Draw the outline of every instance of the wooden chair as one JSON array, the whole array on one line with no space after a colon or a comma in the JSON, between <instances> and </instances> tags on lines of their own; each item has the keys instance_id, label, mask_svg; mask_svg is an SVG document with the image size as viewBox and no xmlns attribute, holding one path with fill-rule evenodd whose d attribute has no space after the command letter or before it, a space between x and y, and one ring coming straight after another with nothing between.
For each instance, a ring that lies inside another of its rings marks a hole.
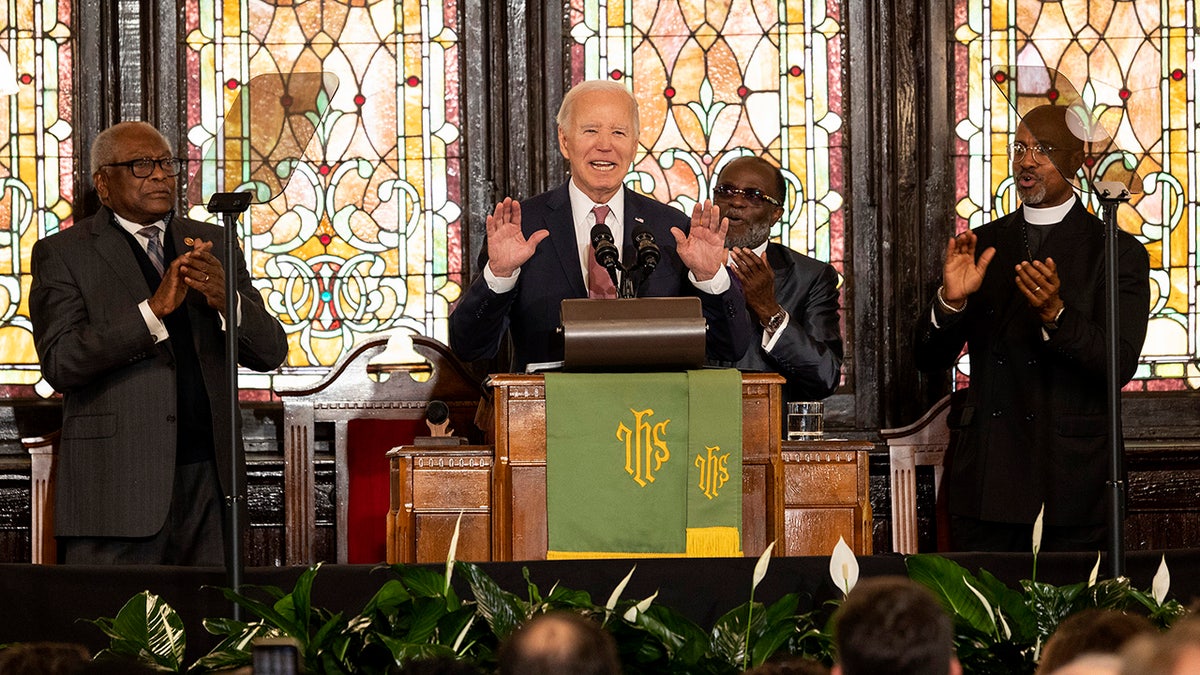
<instances>
[{"instance_id":1,"label":"wooden chair","mask_svg":"<svg viewBox=\"0 0 1200 675\"><path fill-rule=\"evenodd\" d=\"M31 563L36 564L55 564L57 559L56 541L54 535L54 507L56 475L56 458L58 449L60 432L55 431L44 436L21 438L22 444L30 454L31 494L31 522L30 526L31 540Z\"/></svg>"},{"instance_id":2,"label":"wooden chair","mask_svg":"<svg viewBox=\"0 0 1200 675\"><path fill-rule=\"evenodd\" d=\"M913 554L918 552L918 537L916 491L916 466L934 466L935 498L940 490L945 455L950 435L946 420L950 407L951 396L947 395L934 404L919 420L905 427L880 430L880 436L888 443L890 464L893 550L898 553Z\"/></svg>"},{"instance_id":3,"label":"wooden chair","mask_svg":"<svg viewBox=\"0 0 1200 675\"><path fill-rule=\"evenodd\" d=\"M340 359L320 382L310 387L277 387L284 406L285 563L290 565L317 563L314 534L316 527L316 450L314 441L317 424L333 424L336 562L349 562L351 423L360 420L396 420L422 424L429 401L442 400L449 406L451 427L459 434L481 443L482 436L473 423L485 391L480 381L443 344L429 337L412 335L413 349L429 362L428 380L418 381L401 369L371 364L372 359L383 353L388 342L387 335L360 343ZM414 442L411 428L408 434L389 438L378 458L387 469L386 449ZM379 518L387 519L386 486ZM382 546L386 539L385 526L381 524L378 536Z\"/></svg>"}]
</instances>

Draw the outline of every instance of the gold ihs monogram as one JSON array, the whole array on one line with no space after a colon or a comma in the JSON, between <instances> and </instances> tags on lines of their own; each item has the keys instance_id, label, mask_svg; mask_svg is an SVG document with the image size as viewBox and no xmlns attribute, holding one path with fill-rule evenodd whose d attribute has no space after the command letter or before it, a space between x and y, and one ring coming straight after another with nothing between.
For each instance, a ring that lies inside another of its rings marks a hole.
<instances>
[{"instance_id":1,"label":"gold ihs monogram","mask_svg":"<svg viewBox=\"0 0 1200 675\"><path fill-rule=\"evenodd\" d=\"M670 452L664 437L666 427L670 419L653 424L648 418L654 415L653 408L640 411L629 409L634 416L634 429L632 430L623 423L619 423L615 436L625 444L625 470L640 486L645 487L656 479L654 475L670 458Z\"/></svg>"},{"instance_id":2,"label":"gold ihs monogram","mask_svg":"<svg viewBox=\"0 0 1200 675\"><path fill-rule=\"evenodd\" d=\"M693 464L699 469L699 477L698 486L706 497L711 500L719 496L719 491L730 478L728 467L729 453L718 455L721 446L706 446L707 457L697 454Z\"/></svg>"}]
</instances>

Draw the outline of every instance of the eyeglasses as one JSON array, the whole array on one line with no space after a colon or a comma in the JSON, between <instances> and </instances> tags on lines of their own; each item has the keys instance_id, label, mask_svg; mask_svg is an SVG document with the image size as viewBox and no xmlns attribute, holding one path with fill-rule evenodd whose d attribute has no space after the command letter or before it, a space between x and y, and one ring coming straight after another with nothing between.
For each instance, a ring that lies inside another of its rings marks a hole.
<instances>
[{"instance_id":1,"label":"eyeglasses","mask_svg":"<svg viewBox=\"0 0 1200 675\"><path fill-rule=\"evenodd\" d=\"M731 185L726 184L722 184L715 187L713 191L714 197L720 197L731 198L739 195L755 206L760 206L766 202L775 206L781 206L781 202L756 188L737 188Z\"/></svg>"},{"instance_id":2,"label":"eyeglasses","mask_svg":"<svg viewBox=\"0 0 1200 675\"><path fill-rule=\"evenodd\" d=\"M1034 163L1042 164L1056 148L1039 143L1032 146ZM1023 142L1014 142L1008 146L1010 156L1016 161L1021 161L1024 157L1027 151L1032 149Z\"/></svg>"},{"instance_id":3,"label":"eyeglasses","mask_svg":"<svg viewBox=\"0 0 1200 675\"><path fill-rule=\"evenodd\" d=\"M171 177L178 175L182 169L183 159L169 157L160 159L145 158L106 164L102 167L120 166L128 168L134 177L143 179L151 176L156 166L160 168L166 176Z\"/></svg>"}]
</instances>

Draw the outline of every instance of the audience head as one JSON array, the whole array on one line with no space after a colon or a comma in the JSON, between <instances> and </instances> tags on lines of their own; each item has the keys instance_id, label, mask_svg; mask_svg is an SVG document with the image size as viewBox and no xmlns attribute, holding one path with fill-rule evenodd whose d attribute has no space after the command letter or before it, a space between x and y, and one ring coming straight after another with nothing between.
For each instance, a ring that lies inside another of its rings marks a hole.
<instances>
[{"instance_id":1,"label":"audience head","mask_svg":"<svg viewBox=\"0 0 1200 675\"><path fill-rule=\"evenodd\" d=\"M1039 675L1052 673L1082 655L1091 653L1112 654L1119 652L1123 645L1137 635L1157 632L1152 623L1143 616L1124 613L1116 610L1092 608L1075 613L1063 619L1044 646L1037 671Z\"/></svg>"},{"instance_id":2,"label":"audience head","mask_svg":"<svg viewBox=\"0 0 1200 675\"><path fill-rule=\"evenodd\" d=\"M1142 634L1129 641L1121 653L1123 661L1121 673L1125 675L1188 675L1200 672L1200 616L1191 615L1179 621L1166 632L1158 634Z\"/></svg>"},{"instance_id":3,"label":"audience head","mask_svg":"<svg viewBox=\"0 0 1200 675\"><path fill-rule=\"evenodd\" d=\"M861 580L849 594L835 615L835 640L838 656L833 671L834 675L872 675L883 673L894 675L958 675L962 670L954 655L952 622L934 596L922 586L904 577L874 577Z\"/></svg>"},{"instance_id":4,"label":"audience head","mask_svg":"<svg viewBox=\"0 0 1200 675\"><path fill-rule=\"evenodd\" d=\"M817 661L810 658L793 655L786 655L772 658L755 668L745 671L744 675L829 675L829 668Z\"/></svg>"},{"instance_id":5,"label":"audience head","mask_svg":"<svg viewBox=\"0 0 1200 675\"><path fill-rule=\"evenodd\" d=\"M81 645L68 643L37 642L14 644L0 650L0 673L7 675L62 675L78 672L92 660L87 649Z\"/></svg>"},{"instance_id":6,"label":"audience head","mask_svg":"<svg viewBox=\"0 0 1200 675\"><path fill-rule=\"evenodd\" d=\"M472 663L449 657L429 657L410 660L401 667L390 671L398 675L481 675L482 671Z\"/></svg>"},{"instance_id":7,"label":"audience head","mask_svg":"<svg viewBox=\"0 0 1200 675\"><path fill-rule=\"evenodd\" d=\"M1120 675L1122 666L1122 659L1114 654L1091 653L1082 655L1063 666L1051 672L1055 675Z\"/></svg>"},{"instance_id":8,"label":"audience head","mask_svg":"<svg viewBox=\"0 0 1200 675\"><path fill-rule=\"evenodd\" d=\"M605 203L622 187L624 178L631 166L636 153L640 125L636 101L626 87L613 81L595 80L578 84L565 95L557 117L560 151L569 163L572 179L577 187L596 203Z\"/></svg>"},{"instance_id":9,"label":"audience head","mask_svg":"<svg viewBox=\"0 0 1200 675\"><path fill-rule=\"evenodd\" d=\"M144 122L121 122L101 132L92 144L90 161L94 186L101 203L120 216L138 224L148 224L160 220L175 207L176 177L180 166L172 160L172 149L165 137L153 126ZM130 164L137 160L153 160L137 164Z\"/></svg>"},{"instance_id":10,"label":"audience head","mask_svg":"<svg viewBox=\"0 0 1200 675\"><path fill-rule=\"evenodd\" d=\"M596 623L580 615L569 612L556 612L536 617L512 634L501 647L499 654L499 674L504 675L618 675L622 671L614 639Z\"/></svg>"},{"instance_id":11,"label":"audience head","mask_svg":"<svg viewBox=\"0 0 1200 675\"><path fill-rule=\"evenodd\" d=\"M1023 204L1040 207L1056 206L1065 202L1074 196L1073 188L1067 177L1074 176L1083 162L1084 142L1069 128L1067 115L1075 116L1075 112L1063 106L1043 105L1028 111L1018 126L1011 155L1013 176L1016 182L1016 190Z\"/></svg>"},{"instance_id":12,"label":"audience head","mask_svg":"<svg viewBox=\"0 0 1200 675\"><path fill-rule=\"evenodd\" d=\"M719 207L721 216L729 218L729 225L726 237L726 248L740 247L754 248L767 240L772 226L782 217L784 200L786 193L786 183L779 168L759 157L745 156L730 161L720 172L713 193L713 201Z\"/></svg>"}]
</instances>

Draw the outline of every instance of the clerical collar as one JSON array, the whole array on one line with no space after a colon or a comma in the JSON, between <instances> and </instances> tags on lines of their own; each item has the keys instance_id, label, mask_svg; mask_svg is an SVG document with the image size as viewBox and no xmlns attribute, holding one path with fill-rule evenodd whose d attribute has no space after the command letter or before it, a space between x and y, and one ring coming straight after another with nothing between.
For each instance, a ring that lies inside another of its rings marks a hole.
<instances>
[{"instance_id":1,"label":"clerical collar","mask_svg":"<svg viewBox=\"0 0 1200 675\"><path fill-rule=\"evenodd\" d=\"M1059 205L1048 207L1040 208L1027 205L1022 206L1026 223L1033 225L1053 225L1062 221L1077 202L1077 197L1072 196L1072 198Z\"/></svg>"}]
</instances>

